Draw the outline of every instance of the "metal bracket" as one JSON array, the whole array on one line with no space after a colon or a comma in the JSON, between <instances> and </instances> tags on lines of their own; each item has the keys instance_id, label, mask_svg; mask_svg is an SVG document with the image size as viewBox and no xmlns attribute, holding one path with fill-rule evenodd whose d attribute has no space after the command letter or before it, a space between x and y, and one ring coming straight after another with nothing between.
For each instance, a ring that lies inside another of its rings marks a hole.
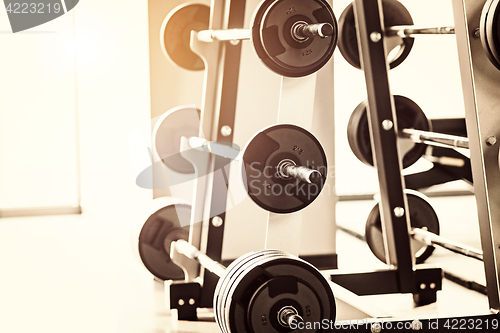
<instances>
[{"instance_id":1,"label":"metal bracket","mask_svg":"<svg viewBox=\"0 0 500 333\"><path fill-rule=\"evenodd\" d=\"M169 293L170 309L176 309L178 312L178 320L184 320L193 321L197 320L197 309L199 305L199 300L201 291L201 287L199 283L194 282L192 283L171 283L169 286Z\"/></svg>"}]
</instances>

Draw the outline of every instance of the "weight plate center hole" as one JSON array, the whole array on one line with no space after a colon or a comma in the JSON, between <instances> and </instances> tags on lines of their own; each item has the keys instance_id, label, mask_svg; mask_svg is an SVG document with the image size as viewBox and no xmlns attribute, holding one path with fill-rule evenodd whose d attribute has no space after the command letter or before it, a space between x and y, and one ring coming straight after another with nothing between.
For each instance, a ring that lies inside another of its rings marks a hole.
<instances>
[{"instance_id":1,"label":"weight plate center hole","mask_svg":"<svg viewBox=\"0 0 500 333\"><path fill-rule=\"evenodd\" d=\"M308 23L304 21L301 20L294 23L291 28L291 35L293 39L297 42L301 43L306 41L310 38L306 36L304 36L301 32L301 31Z\"/></svg>"},{"instance_id":2,"label":"weight plate center hole","mask_svg":"<svg viewBox=\"0 0 500 333\"><path fill-rule=\"evenodd\" d=\"M291 166L296 166L296 164L293 160L289 159L282 159L284 160L280 161L276 168L276 176L284 180L289 180L293 178L293 177L288 174L287 168Z\"/></svg>"},{"instance_id":3,"label":"weight plate center hole","mask_svg":"<svg viewBox=\"0 0 500 333\"><path fill-rule=\"evenodd\" d=\"M297 310L292 306L286 306L282 308L281 308L277 315L278 321L280 325L287 328L290 327L293 322L298 323L296 322L301 322L303 321L301 317L299 315Z\"/></svg>"}]
</instances>

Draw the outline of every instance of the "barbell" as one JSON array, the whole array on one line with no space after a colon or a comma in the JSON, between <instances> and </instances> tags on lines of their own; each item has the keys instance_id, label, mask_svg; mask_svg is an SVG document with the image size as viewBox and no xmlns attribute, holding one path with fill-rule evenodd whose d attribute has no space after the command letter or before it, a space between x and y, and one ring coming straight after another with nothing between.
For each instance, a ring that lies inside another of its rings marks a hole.
<instances>
[{"instance_id":1,"label":"barbell","mask_svg":"<svg viewBox=\"0 0 500 333\"><path fill-rule=\"evenodd\" d=\"M302 327L299 323L315 323L324 320L335 322L336 308L333 292L327 280L314 266L299 258L278 250L264 250L252 252L238 258L226 268L221 264L213 260L188 242L189 226L181 227L178 218L189 219L190 206L172 199L157 201L166 204L152 214L142 226L138 240L138 248L141 260L147 269L157 278L163 280L182 280L189 276L194 279L198 273L197 263L220 277L214 292L213 305L216 320L222 332L226 333L253 332L291 332L293 327ZM332 332L328 330L315 330L313 332Z\"/></svg>"},{"instance_id":2,"label":"barbell","mask_svg":"<svg viewBox=\"0 0 500 333\"><path fill-rule=\"evenodd\" d=\"M136 249L140 260L149 272L155 276L158 280L180 280L184 279L184 274L181 268L174 263L170 257L170 243L175 240L182 239L188 240L190 226L184 223L190 221L191 211L191 206L173 198L157 198L154 202L153 214L149 212L145 222L140 225L139 232L132 235L137 238L133 240L137 245ZM185 226L180 225L182 220ZM168 247L164 246L168 243Z\"/></svg>"},{"instance_id":3,"label":"barbell","mask_svg":"<svg viewBox=\"0 0 500 333\"><path fill-rule=\"evenodd\" d=\"M411 242L411 249L417 264L423 263L433 253L435 246L443 248L459 254L479 260L483 260L483 255L481 251L448 239L439 235L440 231L439 222L437 215L425 196L417 191L405 189L405 192L407 197L411 228L410 232ZM385 247L383 238L379 205L377 204L371 211L367 219L365 227L365 239L372 253L381 261L386 263Z\"/></svg>"},{"instance_id":4,"label":"barbell","mask_svg":"<svg viewBox=\"0 0 500 333\"><path fill-rule=\"evenodd\" d=\"M500 7L500 1L496 0L487 0L483 8L481 15L479 28L476 31L475 38L479 37L483 48L488 58L497 69L500 69L500 27L499 23Z\"/></svg>"},{"instance_id":5,"label":"barbell","mask_svg":"<svg viewBox=\"0 0 500 333\"><path fill-rule=\"evenodd\" d=\"M226 268L206 255L184 240L178 240L171 243L171 254L175 251L196 262L219 277L214 294L213 307L216 321L222 333L257 332L261 333L272 332L293 332L298 331L293 328L305 323L318 323L324 320L334 322L336 314L335 300L331 287L323 275L312 265L299 258L278 250L265 250L255 251L238 258ZM315 329L305 332L328 332L332 330Z\"/></svg>"},{"instance_id":6,"label":"barbell","mask_svg":"<svg viewBox=\"0 0 500 333\"><path fill-rule=\"evenodd\" d=\"M276 168L271 168L271 171L275 171L275 177L285 180L289 180L293 179L305 182L309 184L316 184L322 182L323 175L317 170L304 166L297 166L296 162L289 158L285 158L278 162ZM254 163L259 163L259 161L253 161L248 155L252 154L246 150L247 154L247 158L241 156L241 151L233 146L226 145L222 143L208 141L199 137L189 137L188 143L191 148L210 153L211 154L239 161L245 160L245 163L251 166ZM250 142L250 148L258 144ZM266 165L262 170L263 171L270 166ZM276 131L276 128L271 129Z\"/></svg>"},{"instance_id":7,"label":"barbell","mask_svg":"<svg viewBox=\"0 0 500 333\"><path fill-rule=\"evenodd\" d=\"M409 167L425 154L428 145L447 148L469 148L469 142L467 137L432 132L431 124L420 107L409 98L395 94L394 99L398 131L398 144L401 148L400 151L404 152L402 160L403 168ZM365 100L357 106L351 115L348 123L347 134L349 144L351 149L357 158L365 164L373 166L373 159L367 112L368 102ZM392 121L384 120L380 125L385 130L392 130L394 125Z\"/></svg>"},{"instance_id":8,"label":"barbell","mask_svg":"<svg viewBox=\"0 0 500 333\"><path fill-rule=\"evenodd\" d=\"M384 24L385 30L382 32L372 32L370 36L371 42L378 42L383 36L386 37L386 44L388 55L388 62L391 69L402 63L409 55L414 43L414 37L421 35L450 35L455 34L455 27L451 26L435 27L414 27L411 15L405 6L397 0L382 0ZM494 66L500 69L500 28L499 24L500 6L500 1L496 0L488 0L485 4L481 15L480 24L472 38L480 38L482 46L487 56ZM359 69L361 68L359 50L356 32L356 26L354 16L354 7L352 2L345 9L339 18L339 36L338 44L340 52L349 64Z\"/></svg>"},{"instance_id":9,"label":"barbell","mask_svg":"<svg viewBox=\"0 0 500 333\"><path fill-rule=\"evenodd\" d=\"M301 127L289 124L279 124L268 127L258 132L248 143L242 153L236 145L209 141L199 136L199 123L198 112L194 106L181 106L168 111L157 120L153 129L153 148L157 158L161 159L166 166L177 172L186 173L193 173L194 169L189 162L182 157L180 151L180 144L182 137L186 137L189 147L233 160L241 160L243 181L247 192L253 201L266 210L277 213L291 213L306 207L319 195L326 181L327 172L327 162L325 153L319 141L309 132Z\"/></svg>"},{"instance_id":10,"label":"barbell","mask_svg":"<svg viewBox=\"0 0 500 333\"><path fill-rule=\"evenodd\" d=\"M253 16L250 29L208 30L210 13L210 8L202 4L186 4L178 7L168 14L162 26L160 40L165 54L176 64L186 69L193 70L202 70L204 66L202 59L192 51L190 47L191 31L195 31L197 39L202 42L220 41L233 43L242 40L251 40L257 55L269 69L282 76L299 77L314 73L329 61L335 49L337 41L337 21L331 8L325 0L264 0L258 6Z\"/></svg>"}]
</instances>

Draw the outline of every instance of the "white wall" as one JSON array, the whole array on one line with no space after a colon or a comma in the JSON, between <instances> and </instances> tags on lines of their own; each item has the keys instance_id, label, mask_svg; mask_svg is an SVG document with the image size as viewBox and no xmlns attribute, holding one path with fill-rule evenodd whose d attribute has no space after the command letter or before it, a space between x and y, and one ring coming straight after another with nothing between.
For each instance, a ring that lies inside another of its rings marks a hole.
<instances>
[{"instance_id":1,"label":"white wall","mask_svg":"<svg viewBox=\"0 0 500 333\"><path fill-rule=\"evenodd\" d=\"M108 1L86 0L80 2L72 12L50 22L22 33L12 34L5 11L0 10L1 31L0 38L0 145L0 208L45 206L78 205L77 134L80 140L81 201L84 211L115 211L143 199L145 203L151 198L151 192L137 187L131 169L128 139L133 130L150 119L147 1ZM74 54L76 50L76 72ZM79 124L77 133L76 120Z\"/></svg>"},{"instance_id":2,"label":"white wall","mask_svg":"<svg viewBox=\"0 0 500 333\"><path fill-rule=\"evenodd\" d=\"M70 13L50 22L26 31L14 34L11 31L6 11L1 8L0 14L0 210L7 210L38 207L65 206L78 206L79 196L77 166L76 95L73 17Z\"/></svg>"},{"instance_id":3,"label":"white wall","mask_svg":"<svg viewBox=\"0 0 500 333\"><path fill-rule=\"evenodd\" d=\"M151 192L136 186L129 153L129 136L139 127L150 120L149 85L148 30L147 1L113 1L84 0L75 7L76 19L76 27L79 115L81 146L81 163L82 207L85 212L131 212L136 207L142 207L152 199Z\"/></svg>"}]
</instances>

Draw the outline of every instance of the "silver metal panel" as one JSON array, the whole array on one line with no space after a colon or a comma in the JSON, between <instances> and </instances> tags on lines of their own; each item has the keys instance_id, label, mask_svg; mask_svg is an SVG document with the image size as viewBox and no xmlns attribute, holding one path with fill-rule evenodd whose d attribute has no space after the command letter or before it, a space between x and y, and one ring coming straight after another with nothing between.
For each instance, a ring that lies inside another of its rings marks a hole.
<instances>
[{"instance_id":1,"label":"silver metal panel","mask_svg":"<svg viewBox=\"0 0 500 333\"><path fill-rule=\"evenodd\" d=\"M480 228L486 278L490 308L500 310L500 212L500 180L499 157L499 144L489 145L485 141L492 136L500 139L500 71L495 68L487 57L479 39L474 34L479 27L481 12L485 1L465 0L453 0L457 42L464 96L467 128L470 144L471 161Z\"/></svg>"}]
</instances>

